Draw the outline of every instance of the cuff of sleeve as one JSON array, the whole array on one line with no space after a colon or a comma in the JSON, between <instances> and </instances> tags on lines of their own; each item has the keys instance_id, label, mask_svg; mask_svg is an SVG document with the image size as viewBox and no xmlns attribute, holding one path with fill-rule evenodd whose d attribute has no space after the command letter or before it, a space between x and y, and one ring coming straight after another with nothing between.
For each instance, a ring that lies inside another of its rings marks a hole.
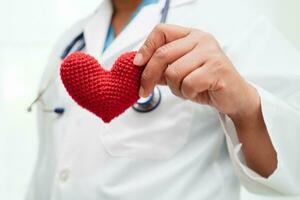
<instances>
[{"instance_id":1,"label":"cuff of sleeve","mask_svg":"<svg viewBox=\"0 0 300 200\"><path fill-rule=\"evenodd\" d=\"M244 156L241 150L242 145L238 139L236 130L234 125L231 119L226 115L220 113L219 115L220 121L224 131L227 143L229 154L236 172L240 179L242 183L249 191L260 194L267 195L289 195L300 194L296 186L293 181L290 177L289 171L285 166L283 161L281 152L282 150L280 141L282 140L282 134L286 131L282 130L278 130L278 128L273 126L278 122L277 115L284 115L283 102L279 101L276 97L260 88L255 86L255 87L260 95L262 104L262 110L266 125L271 138L272 142L277 153L278 164L277 168L271 176L267 178L261 176L247 166L245 161ZM288 116L291 113L287 113ZM279 131L281 134L278 134Z\"/></svg>"}]
</instances>

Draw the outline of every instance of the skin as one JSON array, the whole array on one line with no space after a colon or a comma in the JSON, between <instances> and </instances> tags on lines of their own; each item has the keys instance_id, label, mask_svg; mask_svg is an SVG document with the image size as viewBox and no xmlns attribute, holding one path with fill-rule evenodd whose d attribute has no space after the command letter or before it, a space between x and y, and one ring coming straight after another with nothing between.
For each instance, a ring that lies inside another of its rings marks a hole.
<instances>
[{"instance_id":1,"label":"skin","mask_svg":"<svg viewBox=\"0 0 300 200\"><path fill-rule=\"evenodd\" d=\"M183 99L212 106L220 112L229 116L232 120L235 126L239 140L243 144L242 149L247 165L263 177L268 177L277 169L277 155L268 133L262 114L260 97L255 88L246 81L238 72L223 51L214 36L200 30L171 25L164 25L160 24L154 28L138 52L134 60L134 64L140 66L145 66L141 79L140 96L145 97L149 95L157 84L168 86L173 94ZM112 19L112 23L117 35L122 29L127 23L131 15L136 9L142 0L112 0L115 9Z\"/></svg>"},{"instance_id":2,"label":"skin","mask_svg":"<svg viewBox=\"0 0 300 200\"><path fill-rule=\"evenodd\" d=\"M134 13L142 1L143 0L112 0L113 10L114 10L111 21L112 25L114 29L115 36L119 35L128 22L133 13Z\"/></svg>"},{"instance_id":3,"label":"skin","mask_svg":"<svg viewBox=\"0 0 300 200\"><path fill-rule=\"evenodd\" d=\"M208 33L195 29L181 27L173 25L164 25L160 24L150 34L136 56L133 64L145 67L141 80L140 96L144 97L149 96L156 84L167 85L174 95L197 103L209 105L230 117L234 123L239 140L242 144L242 150L244 154L247 165L263 177L268 177L274 172L277 167L277 157L276 152L271 142L262 114L260 97L256 89L245 80L238 72L223 51L214 36Z\"/></svg>"}]
</instances>

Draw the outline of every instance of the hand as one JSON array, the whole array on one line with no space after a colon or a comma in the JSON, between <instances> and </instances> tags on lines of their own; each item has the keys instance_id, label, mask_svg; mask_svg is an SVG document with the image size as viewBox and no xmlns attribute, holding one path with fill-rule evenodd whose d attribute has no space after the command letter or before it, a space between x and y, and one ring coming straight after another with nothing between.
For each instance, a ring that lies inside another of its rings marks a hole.
<instances>
[{"instance_id":1,"label":"hand","mask_svg":"<svg viewBox=\"0 0 300 200\"><path fill-rule=\"evenodd\" d=\"M158 25L150 34L143 45L138 52L134 60L134 64L145 67L141 80L140 96L146 97L152 92L156 84L168 85L174 95L186 99L203 104L207 104L214 107L220 112L228 115L235 120L240 120L241 116L252 115L260 106L260 98L254 87L247 83L237 71L216 40L212 35L199 30L171 25Z\"/></svg>"},{"instance_id":2,"label":"hand","mask_svg":"<svg viewBox=\"0 0 300 200\"><path fill-rule=\"evenodd\" d=\"M273 146L262 114L260 98L255 88L248 84L237 71L216 40L212 35L199 30L170 25L158 25L150 34L141 48L136 55L134 61L134 65L145 66L141 79L140 96L144 97L149 95L157 84L168 85L172 92L179 97L203 104L207 104L214 107L220 112L228 115L234 122L239 140L243 145L242 148L248 166L259 174L265 177L269 177L277 167L277 154Z\"/></svg>"}]
</instances>

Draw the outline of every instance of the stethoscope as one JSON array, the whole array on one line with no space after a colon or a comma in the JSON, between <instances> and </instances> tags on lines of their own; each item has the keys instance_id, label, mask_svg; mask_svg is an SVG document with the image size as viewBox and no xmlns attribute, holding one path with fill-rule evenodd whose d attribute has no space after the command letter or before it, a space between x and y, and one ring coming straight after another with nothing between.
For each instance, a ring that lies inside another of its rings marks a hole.
<instances>
[{"instance_id":1,"label":"stethoscope","mask_svg":"<svg viewBox=\"0 0 300 200\"><path fill-rule=\"evenodd\" d=\"M154 90L148 97L144 98L140 98L132 107L135 111L144 113L146 112L150 112L157 108L161 101L161 93L159 88L155 86ZM62 61L65 57L66 57L73 52L79 51L83 51L86 45L85 43L83 31L80 34L73 39L65 49L61 55L60 57ZM31 112L32 110L33 105L39 101L41 101L42 97L49 87L54 80L55 77L51 77L44 89L43 89L39 92L37 96L27 109L28 112ZM170 5L170 0L166 0L163 8L161 11L161 16L160 23L165 23L166 21ZM56 113L57 115L61 115L65 112L65 108L63 107L56 107L54 108L42 108L43 112Z\"/></svg>"}]
</instances>

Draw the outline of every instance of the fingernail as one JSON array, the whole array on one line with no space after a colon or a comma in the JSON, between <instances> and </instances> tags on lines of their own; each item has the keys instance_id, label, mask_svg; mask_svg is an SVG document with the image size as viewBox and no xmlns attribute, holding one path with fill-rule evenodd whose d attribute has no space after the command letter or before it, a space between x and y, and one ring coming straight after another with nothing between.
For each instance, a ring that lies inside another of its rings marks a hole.
<instances>
[{"instance_id":1,"label":"fingernail","mask_svg":"<svg viewBox=\"0 0 300 200\"><path fill-rule=\"evenodd\" d=\"M141 53L137 53L135 56L134 61L133 59L133 64L138 66L142 65L142 61L143 57Z\"/></svg>"},{"instance_id":2,"label":"fingernail","mask_svg":"<svg viewBox=\"0 0 300 200\"><path fill-rule=\"evenodd\" d=\"M140 97L144 97L144 91L143 87L140 87L139 91L139 95Z\"/></svg>"}]
</instances>

